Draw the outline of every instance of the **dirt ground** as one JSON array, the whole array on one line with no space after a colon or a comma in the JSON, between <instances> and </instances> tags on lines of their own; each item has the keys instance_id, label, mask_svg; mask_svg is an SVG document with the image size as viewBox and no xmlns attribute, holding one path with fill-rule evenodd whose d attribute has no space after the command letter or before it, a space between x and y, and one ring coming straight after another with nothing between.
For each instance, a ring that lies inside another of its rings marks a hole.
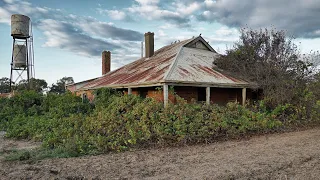
<instances>
[{"instance_id":1,"label":"dirt ground","mask_svg":"<svg viewBox=\"0 0 320 180\"><path fill-rule=\"evenodd\" d=\"M2 152L12 148L34 148L37 144L28 142L7 140L0 133L0 179L112 179L281 179L285 180L290 179L320 179L320 128L316 128L297 132L259 136L244 140L220 142L208 145L202 145L174 148L154 149L94 156L89 156L77 158L48 159L29 164L25 162L8 162L4 161Z\"/></svg>"},{"instance_id":2,"label":"dirt ground","mask_svg":"<svg viewBox=\"0 0 320 180\"><path fill-rule=\"evenodd\" d=\"M5 132L1 131L0 132L0 164L4 159L4 155L5 155L13 150L28 149L32 149L37 147L41 144L37 143L28 141L17 141L10 139L6 139L4 138ZM0 175L0 180L1 178L1 173ZM1 172L1 168L0 169L0 174ZM1 167L2 167L1 165L0 166Z\"/></svg>"}]
</instances>

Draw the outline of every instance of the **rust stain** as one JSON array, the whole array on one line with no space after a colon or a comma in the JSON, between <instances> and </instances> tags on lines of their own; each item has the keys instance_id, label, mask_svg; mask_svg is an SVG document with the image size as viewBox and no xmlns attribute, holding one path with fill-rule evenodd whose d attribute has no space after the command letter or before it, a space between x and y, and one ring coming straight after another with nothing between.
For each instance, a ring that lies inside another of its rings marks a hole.
<instances>
[{"instance_id":1,"label":"rust stain","mask_svg":"<svg viewBox=\"0 0 320 180\"><path fill-rule=\"evenodd\" d=\"M189 74L190 72L189 71L185 69L180 66L179 69L183 71L185 74Z\"/></svg>"},{"instance_id":2,"label":"rust stain","mask_svg":"<svg viewBox=\"0 0 320 180\"><path fill-rule=\"evenodd\" d=\"M181 41L181 42L166 46L156 51L152 57L148 58L141 58L114 71L112 71L101 77L93 81L87 83L82 89L93 88L107 87L109 85L115 85L119 84L124 85L128 84L151 83L158 82L164 79L165 74L169 69L180 49L184 45L191 40ZM186 61L177 66L171 68L175 69L178 76L177 77L171 76L178 81L183 81L183 79L189 79L189 81L201 82L220 83L230 83L231 85L235 83L247 83L237 79L220 72L213 69L209 66L207 61L198 61L194 60L189 62L188 60L182 59ZM202 56L207 57L213 55L208 52ZM194 49L191 51L195 51Z\"/></svg>"},{"instance_id":3,"label":"rust stain","mask_svg":"<svg viewBox=\"0 0 320 180\"><path fill-rule=\"evenodd\" d=\"M173 44L162 48L155 52L153 57L147 58L142 58L129 64L122 67L103 76L91 83L89 83L82 88L97 88L110 85L123 84L130 84L150 82L155 82L160 80L164 78L164 74L169 68L171 64L179 50L183 42Z\"/></svg>"},{"instance_id":4,"label":"rust stain","mask_svg":"<svg viewBox=\"0 0 320 180\"><path fill-rule=\"evenodd\" d=\"M227 75L225 75L227 78L235 82L245 82L243 81L242 81Z\"/></svg>"},{"instance_id":5,"label":"rust stain","mask_svg":"<svg viewBox=\"0 0 320 180\"><path fill-rule=\"evenodd\" d=\"M213 75L218 78L226 78L221 74L206 66L196 65L197 67L206 72L209 74Z\"/></svg>"},{"instance_id":6,"label":"rust stain","mask_svg":"<svg viewBox=\"0 0 320 180\"><path fill-rule=\"evenodd\" d=\"M148 81L152 81L164 79L163 78L166 71L167 70L168 70L170 65L168 65L159 70L155 73L149 75L149 77L145 80Z\"/></svg>"}]
</instances>

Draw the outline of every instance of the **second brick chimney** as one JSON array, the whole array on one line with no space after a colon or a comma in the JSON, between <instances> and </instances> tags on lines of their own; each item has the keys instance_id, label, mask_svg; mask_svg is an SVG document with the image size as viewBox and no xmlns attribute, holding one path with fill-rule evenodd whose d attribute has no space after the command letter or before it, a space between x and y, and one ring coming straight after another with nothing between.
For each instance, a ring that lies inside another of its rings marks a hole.
<instances>
[{"instance_id":1,"label":"second brick chimney","mask_svg":"<svg viewBox=\"0 0 320 180\"><path fill-rule=\"evenodd\" d=\"M109 51L103 51L102 54L102 75L106 74L106 73L110 72L111 62L111 52Z\"/></svg>"},{"instance_id":2,"label":"second brick chimney","mask_svg":"<svg viewBox=\"0 0 320 180\"><path fill-rule=\"evenodd\" d=\"M152 56L153 56L154 52L154 33L148 32L144 34L145 38L145 57L148 58Z\"/></svg>"}]
</instances>

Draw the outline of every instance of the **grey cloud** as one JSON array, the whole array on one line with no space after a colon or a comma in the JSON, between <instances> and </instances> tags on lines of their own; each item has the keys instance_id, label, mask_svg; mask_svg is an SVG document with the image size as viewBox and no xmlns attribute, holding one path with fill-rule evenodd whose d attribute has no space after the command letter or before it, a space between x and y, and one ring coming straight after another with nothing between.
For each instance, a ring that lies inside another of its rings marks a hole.
<instances>
[{"instance_id":1,"label":"grey cloud","mask_svg":"<svg viewBox=\"0 0 320 180\"><path fill-rule=\"evenodd\" d=\"M139 32L127 29L124 29L116 27L109 25L105 24L100 28L106 28L101 32L105 32L105 35L109 35L112 39L122 40L135 41L139 41L143 39L143 34ZM103 35L102 33L101 36Z\"/></svg>"},{"instance_id":2,"label":"grey cloud","mask_svg":"<svg viewBox=\"0 0 320 180\"><path fill-rule=\"evenodd\" d=\"M117 40L136 41L141 41L143 38L143 34L139 32L128 29L119 28L117 27L104 22L99 22L90 18L83 18L78 25L80 27L84 29L85 31L104 38L109 38Z\"/></svg>"},{"instance_id":3,"label":"grey cloud","mask_svg":"<svg viewBox=\"0 0 320 180\"><path fill-rule=\"evenodd\" d=\"M190 27L190 23L189 25L190 20L187 18L178 16L168 15L163 15L161 18L161 19L166 20L174 24L179 26L180 27Z\"/></svg>"},{"instance_id":4,"label":"grey cloud","mask_svg":"<svg viewBox=\"0 0 320 180\"><path fill-rule=\"evenodd\" d=\"M315 38L320 37L320 26L319 28L320 20L320 4L318 0L310 0L306 1L296 0L271 0L267 1L263 0L249 0L245 1L231 0L218 0L210 6L205 8L203 13L197 17L199 20L213 22L218 22L226 25L230 27L241 27L248 26L254 28L260 28L273 26L280 29L287 30L296 37L309 38Z\"/></svg>"},{"instance_id":5,"label":"grey cloud","mask_svg":"<svg viewBox=\"0 0 320 180\"><path fill-rule=\"evenodd\" d=\"M104 49L113 50L121 48L120 46L101 39L94 38L85 34L82 30L77 30L73 25L63 22L59 22L54 20L48 19L50 20L44 20L39 22L38 25L39 29L43 30L45 35L48 40L45 45L49 47L56 47L70 51L74 52L74 53L83 55L92 56L99 56Z\"/></svg>"},{"instance_id":6,"label":"grey cloud","mask_svg":"<svg viewBox=\"0 0 320 180\"><path fill-rule=\"evenodd\" d=\"M101 8L96 8L96 9L99 14L103 16L107 16L112 19L115 20L123 21L128 22L134 22L135 20L130 16L123 11L115 10L116 9L109 10Z\"/></svg>"},{"instance_id":7,"label":"grey cloud","mask_svg":"<svg viewBox=\"0 0 320 180\"><path fill-rule=\"evenodd\" d=\"M191 15L187 15L182 13L177 10L179 10L176 3L181 3L185 5L186 5L190 4L185 1L181 0L174 0L176 1L168 0L160 0L159 2L147 3L133 3L131 7L123 9L128 12L128 14L132 17L136 17L136 15L139 15L141 19L142 18L150 20L161 20L175 25L176 26L183 28L190 28L191 26L190 22L191 20ZM192 2L199 1L201 0L189 0L187 1L191 3Z\"/></svg>"},{"instance_id":8,"label":"grey cloud","mask_svg":"<svg viewBox=\"0 0 320 180\"><path fill-rule=\"evenodd\" d=\"M81 16L69 15L62 11L43 7L36 7L27 2L21 1L16 1L13 3L8 3L5 1L1 0L0 3L4 4L0 8L0 23L9 23L11 14L19 13L27 15L33 20L33 27L42 30L46 38L44 46L61 48L78 54L89 56L100 56L101 50L112 50L116 52L118 50L131 48L132 41L140 41L143 37L142 33L128 29L120 28L105 22L101 22L91 17L85 17ZM122 42L113 42L121 39Z\"/></svg>"}]
</instances>

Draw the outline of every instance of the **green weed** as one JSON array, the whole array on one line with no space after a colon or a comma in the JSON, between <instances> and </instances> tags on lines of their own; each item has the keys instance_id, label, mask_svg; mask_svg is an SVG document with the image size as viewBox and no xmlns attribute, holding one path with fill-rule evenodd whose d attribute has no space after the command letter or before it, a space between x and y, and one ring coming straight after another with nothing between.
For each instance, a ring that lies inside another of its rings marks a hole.
<instances>
[{"instance_id":1,"label":"green weed","mask_svg":"<svg viewBox=\"0 0 320 180\"><path fill-rule=\"evenodd\" d=\"M151 145L161 145L165 146L212 142L221 137L236 137L248 134L270 132L283 128L289 124L297 123L297 114L306 115L304 106L280 105L274 109L267 109L263 101L255 105L246 107L235 103L230 103L225 106L210 105L195 103L189 103L178 97L176 104L169 104L169 108L163 108L163 104L149 98L144 99L134 95L123 95L111 89L98 89L96 94L94 103L82 102L81 98L68 93L60 95L53 94L41 95L34 92L28 92L22 93L10 99L0 99L0 128L6 130L6 136L11 138L30 139L42 142L42 148L31 151L25 150L14 152L8 156L6 160L36 160L45 158L74 157L83 155L104 153L112 151L118 152L134 148L145 147ZM316 105L309 115L317 120L320 106L318 101Z\"/></svg>"}]
</instances>

